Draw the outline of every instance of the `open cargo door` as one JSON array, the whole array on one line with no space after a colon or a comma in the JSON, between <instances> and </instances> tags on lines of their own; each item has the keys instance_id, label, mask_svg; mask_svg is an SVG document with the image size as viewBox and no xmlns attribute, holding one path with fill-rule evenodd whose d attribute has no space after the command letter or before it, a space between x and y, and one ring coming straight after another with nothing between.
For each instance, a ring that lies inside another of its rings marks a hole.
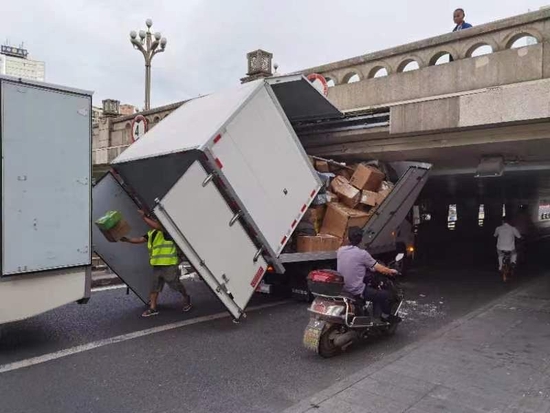
<instances>
[{"instance_id":1,"label":"open cargo door","mask_svg":"<svg viewBox=\"0 0 550 413\"><path fill-rule=\"evenodd\" d=\"M294 123L298 122L342 118L344 115L302 75L292 75L288 76L279 76L266 79L266 81L271 87L282 109L290 122Z\"/></svg>"},{"instance_id":2,"label":"open cargo door","mask_svg":"<svg viewBox=\"0 0 550 413\"><path fill-rule=\"evenodd\" d=\"M383 253L388 247L392 251L394 243L393 235L397 228L404 220L416 201L427 180L431 165L424 163L406 163L407 168L392 191L377 209L364 228L363 246L372 254Z\"/></svg>"},{"instance_id":3,"label":"open cargo door","mask_svg":"<svg viewBox=\"0 0 550 413\"><path fill-rule=\"evenodd\" d=\"M156 207L154 212L164 227L181 249L187 259L226 307L235 319L239 319L244 313L244 309L262 278L267 268L267 263L247 234L244 228L201 164L197 160L185 173Z\"/></svg>"},{"instance_id":4,"label":"open cargo door","mask_svg":"<svg viewBox=\"0 0 550 413\"><path fill-rule=\"evenodd\" d=\"M93 225L92 239L94 251L132 290L143 302L147 304L152 282L152 271L149 261L147 248L146 244L137 245L109 242L103 235L96 225ZM137 211L138 207L132 199L112 174L108 173L100 179L93 189L92 195L93 203L93 223L108 211L115 210L120 211L130 226L132 235L137 237L146 233L149 229Z\"/></svg>"}]
</instances>

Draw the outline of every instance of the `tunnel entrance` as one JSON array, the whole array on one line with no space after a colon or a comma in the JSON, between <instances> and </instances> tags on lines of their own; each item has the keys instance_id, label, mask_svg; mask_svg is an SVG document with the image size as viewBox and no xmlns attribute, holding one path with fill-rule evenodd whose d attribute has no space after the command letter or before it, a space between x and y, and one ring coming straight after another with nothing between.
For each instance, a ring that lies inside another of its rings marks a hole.
<instances>
[{"instance_id":1,"label":"tunnel entrance","mask_svg":"<svg viewBox=\"0 0 550 413\"><path fill-rule=\"evenodd\" d=\"M488 178L475 178L473 173L431 176L418 201L417 207L419 223L416 236L417 253L416 260L419 265L441 265L465 268L492 269L496 268L496 241L494 237L495 228L501 225L503 216L508 216L525 238L520 247L526 246L533 256L537 243L550 233L550 170L543 169L507 171L502 177Z\"/></svg>"}]
</instances>

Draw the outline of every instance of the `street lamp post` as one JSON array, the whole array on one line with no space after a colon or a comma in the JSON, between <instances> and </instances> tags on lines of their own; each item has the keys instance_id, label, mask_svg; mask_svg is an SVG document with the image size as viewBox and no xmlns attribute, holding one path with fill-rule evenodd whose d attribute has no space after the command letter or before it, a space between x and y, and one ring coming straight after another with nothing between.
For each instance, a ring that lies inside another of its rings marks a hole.
<instances>
[{"instance_id":1,"label":"street lamp post","mask_svg":"<svg viewBox=\"0 0 550 413\"><path fill-rule=\"evenodd\" d=\"M147 31L141 30L139 32L139 40L138 35L135 30L130 32L130 40L134 48L142 52L145 60L145 110L150 109L151 70L151 61L156 54L165 51L167 43L167 39L161 36L160 32L154 33L154 40L152 39L153 35L150 30L152 25L152 19L147 19L146 21Z\"/></svg>"}]
</instances>

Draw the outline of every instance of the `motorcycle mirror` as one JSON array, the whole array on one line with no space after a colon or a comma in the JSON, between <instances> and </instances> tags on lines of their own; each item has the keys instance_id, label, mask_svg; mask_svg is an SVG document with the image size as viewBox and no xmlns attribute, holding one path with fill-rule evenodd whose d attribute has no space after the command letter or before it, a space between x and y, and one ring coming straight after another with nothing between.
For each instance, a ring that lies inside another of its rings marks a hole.
<instances>
[{"instance_id":1,"label":"motorcycle mirror","mask_svg":"<svg viewBox=\"0 0 550 413\"><path fill-rule=\"evenodd\" d=\"M404 257L404 254L403 253L399 253L399 255L398 253L395 259L396 262L400 262Z\"/></svg>"}]
</instances>

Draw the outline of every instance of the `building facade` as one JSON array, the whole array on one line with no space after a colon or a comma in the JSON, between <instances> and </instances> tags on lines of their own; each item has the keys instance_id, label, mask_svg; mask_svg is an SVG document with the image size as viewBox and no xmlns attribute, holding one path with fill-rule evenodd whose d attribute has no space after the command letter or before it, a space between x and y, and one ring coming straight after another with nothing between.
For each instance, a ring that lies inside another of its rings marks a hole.
<instances>
[{"instance_id":1,"label":"building facade","mask_svg":"<svg viewBox=\"0 0 550 413\"><path fill-rule=\"evenodd\" d=\"M95 106L92 106L92 124L96 124L99 123L100 118L103 116L103 108Z\"/></svg>"},{"instance_id":2,"label":"building facade","mask_svg":"<svg viewBox=\"0 0 550 413\"><path fill-rule=\"evenodd\" d=\"M0 74L38 81L45 81L45 63L40 61L33 60L28 58L28 52L26 49L3 45L0 48Z\"/></svg>"},{"instance_id":3,"label":"building facade","mask_svg":"<svg viewBox=\"0 0 550 413\"><path fill-rule=\"evenodd\" d=\"M131 115L136 114L138 110L137 109L134 105L128 104L121 104L119 108L119 111L121 115Z\"/></svg>"}]
</instances>

